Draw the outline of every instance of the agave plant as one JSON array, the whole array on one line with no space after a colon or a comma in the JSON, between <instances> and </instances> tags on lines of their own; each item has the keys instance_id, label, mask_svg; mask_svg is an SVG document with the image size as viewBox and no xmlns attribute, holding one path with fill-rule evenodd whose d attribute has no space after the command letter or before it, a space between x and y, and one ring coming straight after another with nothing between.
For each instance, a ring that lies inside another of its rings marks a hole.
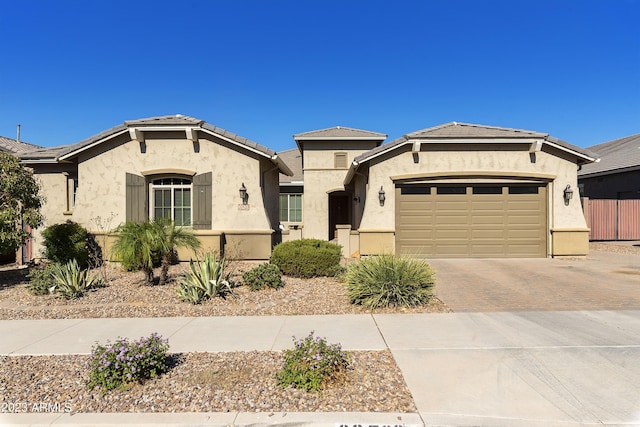
<instances>
[{"instance_id":1,"label":"agave plant","mask_svg":"<svg viewBox=\"0 0 640 427\"><path fill-rule=\"evenodd\" d=\"M100 279L96 276L90 275L89 270L81 270L75 258L65 264L55 264L52 269L51 275L55 283L49 290L51 293L56 292L68 299L81 297L85 292L92 288L97 287L100 283Z\"/></svg>"},{"instance_id":2,"label":"agave plant","mask_svg":"<svg viewBox=\"0 0 640 427\"><path fill-rule=\"evenodd\" d=\"M225 274L225 259L220 257L219 261L214 253L208 252L202 261L195 261L191 260L189 264L190 270L187 274L181 281L177 290L178 294L182 300L196 304L200 303L204 300L218 296L224 298L228 295L233 295L232 286L232 281L230 280L231 272Z\"/></svg>"}]
</instances>

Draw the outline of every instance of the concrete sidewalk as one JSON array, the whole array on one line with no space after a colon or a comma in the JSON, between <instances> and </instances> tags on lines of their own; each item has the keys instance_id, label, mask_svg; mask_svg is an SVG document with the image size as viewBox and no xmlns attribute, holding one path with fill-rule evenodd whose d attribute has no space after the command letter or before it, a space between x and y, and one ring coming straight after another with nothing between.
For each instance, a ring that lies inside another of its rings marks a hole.
<instances>
[{"instance_id":1,"label":"concrete sidewalk","mask_svg":"<svg viewBox=\"0 0 640 427\"><path fill-rule=\"evenodd\" d=\"M640 311L476 313L378 315L238 317L124 319L88 319L13 321L0 321L0 355L87 354L96 340L101 342L121 336L136 338L156 332L168 338L172 352L207 351L281 350L292 346L292 335L302 337L312 330L332 342L340 342L346 350L391 350L415 399L419 414L325 413L254 414L248 413L130 414L0 414L0 425L188 425L192 426L305 425L321 426L356 425L453 425L542 426L640 425ZM2 396L4 402L11 396Z\"/></svg>"}]
</instances>

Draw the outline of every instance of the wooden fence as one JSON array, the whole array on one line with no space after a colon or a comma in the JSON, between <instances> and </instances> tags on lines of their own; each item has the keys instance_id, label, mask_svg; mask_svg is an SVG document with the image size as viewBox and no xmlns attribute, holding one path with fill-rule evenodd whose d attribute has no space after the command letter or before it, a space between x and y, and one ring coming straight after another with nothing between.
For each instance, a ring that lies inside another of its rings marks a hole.
<instances>
[{"instance_id":1,"label":"wooden fence","mask_svg":"<svg viewBox=\"0 0 640 427\"><path fill-rule=\"evenodd\" d=\"M583 206L588 227L590 228L590 240L640 240L640 200L620 200L598 199L585 199L583 201Z\"/></svg>"}]
</instances>

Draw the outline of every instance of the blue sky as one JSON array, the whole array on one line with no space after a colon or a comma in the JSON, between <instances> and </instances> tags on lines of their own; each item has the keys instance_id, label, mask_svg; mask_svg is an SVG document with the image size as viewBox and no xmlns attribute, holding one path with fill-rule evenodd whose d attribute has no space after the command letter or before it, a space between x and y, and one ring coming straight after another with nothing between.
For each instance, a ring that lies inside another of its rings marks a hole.
<instances>
[{"instance_id":1,"label":"blue sky","mask_svg":"<svg viewBox=\"0 0 640 427\"><path fill-rule=\"evenodd\" d=\"M21 140L48 147L74 143L130 119L180 113L197 117L279 151L296 146L291 134L339 125L387 133L390 140L410 132L452 121L456 121L541 131L584 147L640 132L640 0L544 0L304 1L161 1L69 1L24 1L0 0L0 45L3 63L0 67L0 135L16 138L16 123L22 124Z\"/></svg>"}]
</instances>

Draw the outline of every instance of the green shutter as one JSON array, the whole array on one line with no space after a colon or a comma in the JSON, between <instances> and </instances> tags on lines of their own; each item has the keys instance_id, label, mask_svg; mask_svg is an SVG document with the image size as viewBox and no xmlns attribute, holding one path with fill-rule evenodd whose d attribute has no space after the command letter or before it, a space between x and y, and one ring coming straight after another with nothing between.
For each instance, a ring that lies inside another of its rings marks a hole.
<instances>
[{"instance_id":1,"label":"green shutter","mask_svg":"<svg viewBox=\"0 0 640 427\"><path fill-rule=\"evenodd\" d=\"M140 223L146 221L147 217L147 206L146 185L146 181L145 177L136 175L134 174L126 173L126 221L136 222Z\"/></svg>"},{"instance_id":2,"label":"green shutter","mask_svg":"<svg viewBox=\"0 0 640 427\"><path fill-rule=\"evenodd\" d=\"M193 229L212 229L212 172L202 174L193 176Z\"/></svg>"}]
</instances>

